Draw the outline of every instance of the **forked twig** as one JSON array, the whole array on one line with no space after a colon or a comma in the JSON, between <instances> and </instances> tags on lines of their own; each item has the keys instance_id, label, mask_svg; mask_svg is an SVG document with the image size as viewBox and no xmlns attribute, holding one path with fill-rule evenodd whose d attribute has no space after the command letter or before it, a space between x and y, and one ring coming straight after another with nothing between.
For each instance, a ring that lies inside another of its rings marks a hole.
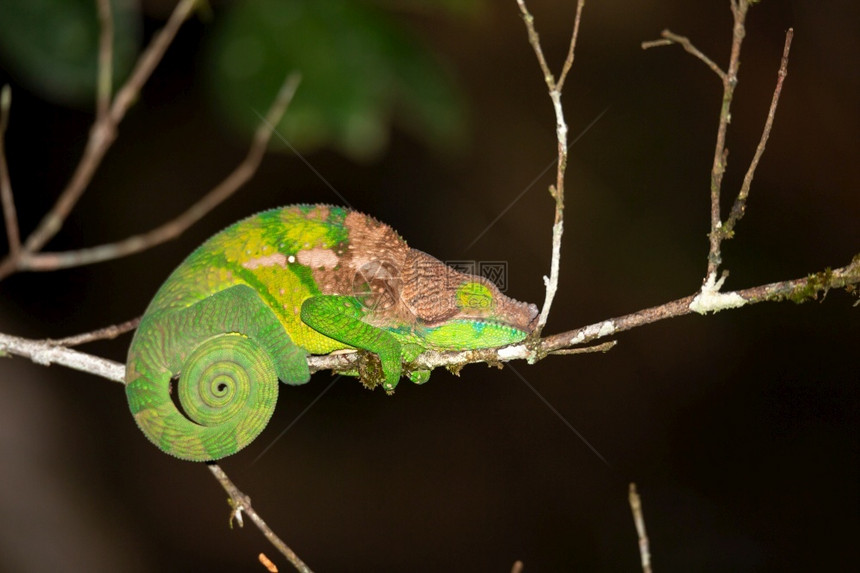
<instances>
[{"instance_id":1,"label":"forked twig","mask_svg":"<svg viewBox=\"0 0 860 573\"><path fill-rule=\"evenodd\" d=\"M661 40L646 41L641 43L642 49L647 49L655 47L666 46L674 44L680 45L683 49L703 62L723 81L726 77L726 73L717 64L698 49L692 43L687 37L676 34L667 29L661 32Z\"/></svg>"},{"instance_id":2,"label":"forked twig","mask_svg":"<svg viewBox=\"0 0 860 573\"><path fill-rule=\"evenodd\" d=\"M713 294L718 292L726 275L718 280L717 276L721 261L721 242L732 237L737 223L743 216L753 176L764 151L773 123L784 80L787 74L788 57L794 30L788 29L776 85L762 136L745 175L743 183L727 220L722 220L720 202L723 179L727 165L728 151L726 144L727 131L731 116L731 104L738 81L741 47L746 33L745 22L748 10L755 0L731 0L730 4L733 17L733 34L728 68L724 71L714 62L695 47L689 39L666 30L661 33L662 39L642 43L642 49L677 44L706 64L720 79L724 87L711 173L710 192L710 227L707 271L702 289Z\"/></svg>"},{"instance_id":3,"label":"forked twig","mask_svg":"<svg viewBox=\"0 0 860 573\"><path fill-rule=\"evenodd\" d=\"M119 91L113 101L108 113L94 124L83 157L69 183L60 196L56 203L25 242L25 250L30 253L40 250L45 244L61 227L71 210L85 190L105 154L115 140L118 126L133 102L137 100L141 89L162 58L181 26L190 16L199 0L181 0L172 13L163 29L156 33L150 44L138 60L129 78Z\"/></svg>"},{"instance_id":4,"label":"forked twig","mask_svg":"<svg viewBox=\"0 0 860 573\"><path fill-rule=\"evenodd\" d=\"M232 195L252 178L261 162L275 127L285 112L300 82L300 75L295 72L288 75L266 115L257 128L254 138L245 158L225 179L179 216L145 233L132 236L120 241L82 249L64 252L44 252L23 258L19 265L22 270L47 271L90 264L118 258L142 251L176 238L210 211Z\"/></svg>"},{"instance_id":5,"label":"forked twig","mask_svg":"<svg viewBox=\"0 0 860 573\"><path fill-rule=\"evenodd\" d=\"M157 33L139 58L129 78L116 95L107 112L97 116L91 130L83 155L67 185L54 205L43 218L35 230L29 235L22 248L10 252L0 265L0 279L18 270L21 259L38 251L59 231L73 208L89 184L106 153L116 138L117 128L133 102L137 100L141 89L159 62L181 26L190 16L199 0L181 0L173 11L164 28ZM110 13L101 11L103 22ZM100 65L108 58L104 55L100 55ZM106 41L102 32L102 47ZM107 72L101 67L100 76ZM99 101L103 97L100 90ZM99 90L105 89L100 85Z\"/></svg>"},{"instance_id":6,"label":"forked twig","mask_svg":"<svg viewBox=\"0 0 860 573\"><path fill-rule=\"evenodd\" d=\"M736 198L727 220L722 227L722 232L727 239L732 236L735 225L744 215L747 199L756 168L763 154L770 135L783 85L787 72L789 54L794 32L793 28L789 28L786 34L783 52L775 89L772 98L764 128L755 152L744 178L741 188Z\"/></svg>"},{"instance_id":7,"label":"forked twig","mask_svg":"<svg viewBox=\"0 0 860 573\"><path fill-rule=\"evenodd\" d=\"M57 339L49 339L45 341L52 346L72 347L99 340L106 340L113 339L125 333L135 329L140 324L140 317L138 317L118 324L112 325L89 332Z\"/></svg>"},{"instance_id":8,"label":"forked twig","mask_svg":"<svg viewBox=\"0 0 860 573\"><path fill-rule=\"evenodd\" d=\"M537 327L533 336L537 338L546 324L551 306L557 291L560 262L561 241L563 233L564 181L568 157L567 125L564 116L561 100L562 88L573 63L577 39L585 0L578 0L569 49L558 80L556 80L545 59L538 34L534 26L534 18L528 10L524 0L517 0L528 34L529 42L535 53L552 101L556 119L556 130L558 149L557 174L555 185L550 187L550 192L555 201L555 213L552 231L552 252L550 276L544 278L546 293L539 318Z\"/></svg>"}]
</instances>

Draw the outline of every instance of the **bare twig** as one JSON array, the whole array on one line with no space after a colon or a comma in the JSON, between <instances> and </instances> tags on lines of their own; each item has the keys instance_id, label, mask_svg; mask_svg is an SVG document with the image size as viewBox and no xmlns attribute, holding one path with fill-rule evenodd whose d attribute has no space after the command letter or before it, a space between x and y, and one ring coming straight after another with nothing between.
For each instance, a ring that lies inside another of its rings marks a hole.
<instances>
[{"instance_id":1,"label":"bare twig","mask_svg":"<svg viewBox=\"0 0 860 573\"><path fill-rule=\"evenodd\" d=\"M96 0L98 10L100 29L98 60L98 74L96 94L96 124L104 121L109 110L112 92L114 23L110 0Z\"/></svg>"},{"instance_id":2,"label":"bare twig","mask_svg":"<svg viewBox=\"0 0 860 573\"><path fill-rule=\"evenodd\" d=\"M302 573L311 573L311 569L299 558L297 554L284 543L269 527L251 506L250 498L236 487L223 470L215 463L206 464L213 475L229 496L232 509L230 519L230 524L235 519L241 528L243 524L242 512L247 515L275 548L283 554L296 569Z\"/></svg>"},{"instance_id":3,"label":"bare twig","mask_svg":"<svg viewBox=\"0 0 860 573\"><path fill-rule=\"evenodd\" d=\"M225 179L193 205L177 217L145 233L132 236L120 241L78 250L63 252L45 252L22 258L19 265L22 270L39 271L52 271L58 269L90 264L118 258L139 252L176 238L210 211L233 194L253 177L264 155L274 129L285 112L300 82L300 74L294 72L288 75L266 115L258 127L251 145L245 158Z\"/></svg>"},{"instance_id":4,"label":"bare twig","mask_svg":"<svg viewBox=\"0 0 860 573\"><path fill-rule=\"evenodd\" d=\"M777 83L761 139L745 175L743 183L726 222L722 222L720 201L723 178L727 167L728 149L726 145L727 132L731 117L731 105L738 80L741 46L746 33L745 20L749 8L756 0L731 0L730 4L733 17L733 34L728 67L725 71L693 45L688 38L664 30L661 35L663 39L642 43L643 49L671 44L678 44L707 65L720 79L723 85L723 95L719 118L710 183L710 225L707 273L703 282L703 290L719 290L725 277L717 279L718 271L722 262L721 253L721 241L732 237L736 225L743 215L753 177L769 137L782 87L787 71L788 57L794 30L787 32Z\"/></svg>"},{"instance_id":5,"label":"bare twig","mask_svg":"<svg viewBox=\"0 0 860 573\"><path fill-rule=\"evenodd\" d=\"M181 0L172 13L164 28L157 33L139 59L130 77L119 91L114 99L109 112L102 121L97 121L92 128L84 155L69 183L52 209L43 219L37 228L25 243L25 250L30 253L40 250L44 245L61 227L71 210L86 188L105 154L115 139L117 127L134 101L138 98L139 92L159 62L181 26L190 16L198 0Z\"/></svg>"},{"instance_id":6,"label":"bare twig","mask_svg":"<svg viewBox=\"0 0 860 573\"><path fill-rule=\"evenodd\" d=\"M650 553L649 542L646 531L640 496L637 492L635 483L630 483L629 488L629 504L631 508L638 537L641 562L643 573L651 573L651 557Z\"/></svg>"},{"instance_id":7,"label":"bare twig","mask_svg":"<svg viewBox=\"0 0 860 573\"><path fill-rule=\"evenodd\" d=\"M655 47L677 44L681 46L686 51L702 61L723 81L726 77L726 73L714 62L693 45L689 38L674 33L667 29L661 32L662 40L646 41L641 44L642 49L647 49Z\"/></svg>"},{"instance_id":8,"label":"bare twig","mask_svg":"<svg viewBox=\"0 0 860 573\"><path fill-rule=\"evenodd\" d=\"M695 47L689 39L666 30L661 33L663 40L642 43L643 49L676 43L706 64L720 78L723 85L723 95L718 124L717 137L711 173L710 192L710 226L708 263L706 280L715 281L721 261L720 245L723 238L720 204L721 186L726 167L728 152L726 145L726 136L730 117L730 111L734 90L737 84L737 73L739 68L741 44L745 35L744 23L749 4L748 0L731 1L731 7L734 21L733 28L733 38L728 69L724 71L714 62Z\"/></svg>"},{"instance_id":9,"label":"bare twig","mask_svg":"<svg viewBox=\"0 0 860 573\"><path fill-rule=\"evenodd\" d=\"M727 163L728 151L726 147L726 135L731 116L730 111L734 90L738 82L737 74L740 64L740 55L741 47L745 34L745 18L749 5L747 0L731 1L731 7L734 19L733 30L733 36L728 69L722 78L723 88L723 96L718 125L717 138L712 166L710 191L711 203L711 220L709 238L709 248L706 280L715 279L719 267L722 261L721 256L721 244L723 237L720 207L721 186Z\"/></svg>"},{"instance_id":10,"label":"bare twig","mask_svg":"<svg viewBox=\"0 0 860 573\"><path fill-rule=\"evenodd\" d=\"M54 346L72 347L93 341L113 339L125 333L135 329L140 324L140 317L137 318L82 334L67 337L60 339L48 339L44 342Z\"/></svg>"},{"instance_id":11,"label":"bare twig","mask_svg":"<svg viewBox=\"0 0 860 573\"><path fill-rule=\"evenodd\" d=\"M69 182L52 208L43 218L35 230L26 240L23 247L14 256L10 254L0 265L0 279L16 270L20 258L38 251L57 233L92 179L93 175L116 137L117 127L134 101L138 98L139 92L159 62L181 26L189 17L199 0L181 0L174 10L164 28L155 35L149 45L138 60L132 74L114 98L108 113L94 122L83 156Z\"/></svg>"},{"instance_id":12,"label":"bare twig","mask_svg":"<svg viewBox=\"0 0 860 573\"><path fill-rule=\"evenodd\" d=\"M9 173L5 150L5 133L7 128L11 104L11 89L9 85L4 85L0 91L0 200L2 204L4 218L6 226L10 258L17 257L20 250L21 244L16 211Z\"/></svg>"},{"instance_id":13,"label":"bare twig","mask_svg":"<svg viewBox=\"0 0 860 573\"><path fill-rule=\"evenodd\" d=\"M722 233L729 239L737 222L742 218L745 211L746 202L755 171L761 158L770 135L783 84L787 74L788 60L794 31L791 27L786 34L783 53L775 87L764 128L753 158L745 175L740 192L736 198L726 223L722 227Z\"/></svg>"},{"instance_id":14,"label":"bare twig","mask_svg":"<svg viewBox=\"0 0 860 573\"><path fill-rule=\"evenodd\" d=\"M56 364L102 377L120 383L124 383L125 366L116 362L67 348L55 346L46 341L32 340L0 333L0 357L8 354L30 358L34 363L45 366Z\"/></svg>"},{"instance_id":15,"label":"bare twig","mask_svg":"<svg viewBox=\"0 0 860 573\"><path fill-rule=\"evenodd\" d=\"M552 236L552 252L550 276L545 278L546 293L534 337L538 338L547 321L550 309L557 290L560 262L560 250L563 231L564 191L564 180L568 156L567 125L565 121L561 99L562 88L574 60L575 49L585 0L578 0L569 49L558 80L556 81L544 57L538 34L534 26L534 18L528 10L524 0L517 0L528 34L529 42L535 53L546 83L556 116L556 131L558 146L557 177L555 185L549 189L555 201L555 212Z\"/></svg>"},{"instance_id":16,"label":"bare twig","mask_svg":"<svg viewBox=\"0 0 860 573\"><path fill-rule=\"evenodd\" d=\"M572 348L560 349L552 352L553 355L571 355L578 354L601 353L605 353L612 349L617 345L617 341L609 341L607 342L591 346Z\"/></svg>"}]
</instances>

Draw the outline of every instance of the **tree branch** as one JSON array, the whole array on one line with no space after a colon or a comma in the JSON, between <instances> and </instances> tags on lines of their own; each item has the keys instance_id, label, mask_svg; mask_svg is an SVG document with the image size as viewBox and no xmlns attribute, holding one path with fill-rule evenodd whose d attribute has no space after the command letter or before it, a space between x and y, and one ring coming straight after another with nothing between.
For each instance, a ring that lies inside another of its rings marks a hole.
<instances>
[{"instance_id":1,"label":"tree branch","mask_svg":"<svg viewBox=\"0 0 860 573\"><path fill-rule=\"evenodd\" d=\"M573 63L577 39L585 0L578 0L569 49L557 82L544 57L538 34L534 26L534 18L528 10L524 0L517 0L527 30L529 41L534 51L545 80L553 106L556 118L556 131L558 150L556 185L550 187L550 192L555 201L555 212L552 233L552 250L550 276L544 278L546 293L534 335L537 339L546 323L557 289L560 265L560 253L563 230L564 190L564 179L568 158L567 125L565 121L561 99L562 88Z\"/></svg>"},{"instance_id":2,"label":"tree branch","mask_svg":"<svg viewBox=\"0 0 860 573\"><path fill-rule=\"evenodd\" d=\"M49 342L22 338L0 333L0 356L15 355L31 359L34 363L44 366L56 364L105 378L112 381L124 384L125 366L116 362L64 347L54 345Z\"/></svg>"},{"instance_id":3,"label":"tree branch","mask_svg":"<svg viewBox=\"0 0 860 573\"><path fill-rule=\"evenodd\" d=\"M585 345L597 340L649 324L694 313L707 314L763 302L791 301L798 303L814 299L832 289L845 289L856 294L860 292L860 252L848 265L832 270L828 269L799 279L775 282L731 292L719 292L718 284L685 297L631 313L542 338L538 344L538 357L534 356L529 344L522 343L502 348L451 352L426 351L407 367L422 370L446 367L456 373L465 365L475 363L498 365L511 360L524 359L534 362L549 354ZM311 372L326 370L343 373L356 370L360 355L356 352L308 357ZM590 351L607 351L610 347L599 346Z\"/></svg>"},{"instance_id":4,"label":"tree branch","mask_svg":"<svg viewBox=\"0 0 860 573\"><path fill-rule=\"evenodd\" d=\"M833 289L845 289L856 295L860 294L860 252L847 265L833 270L829 269L798 279L770 283L736 291L706 295L701 292L645 309L542 338L539 345L542 356L561 350L581 346L602 338L667 319L695 313L704 314L765 302L791 301L797 303L817 299L818 295ZM26 357L41 365L57 364L84 371L118 382L123 382L124 366L115 362L56 345L59 341L27 339L0 333L0 355L8 354ZM519 359L536 360L526 344L522 343L502 348L452 352L424 351L410 366L417 369L431 369L444 366L456 371L466 364L483 362L493 365ZM360 357L358 352L312 355L307 358L311 372L330 370L338 372L354 371ZM609 348L601 346L595 351L604 351Z\"/></svg>"},{"instance_id":5,"label":"tree branch","mask_svg":"<svg viewBox=\"0 0 860 573\"><path fill-rule=\"evenodd\" d=\"M101 117L97 117L90 131L90 135L83 156L69 182L54 205L25 242L23 247L14 254L10 253L0 265L0 280L15 271L22 257L39 251L59 230L90 182L106 153L116 138L117 128L133 102L137 100L141 89L159 62L181 26L189 17L199 0L180 0L164 28L155 35L150 44L140 57L130 77L116 95L108 113Z\"/></svg>"},{"instance_id":6,"label":"tree branch","mask_svg":"<svg viewBox=\"0 0 860 573\"><path fill-rule=\"evenodd\" d=\"M209 212L228 198L252 178L262 160L275 127L280 121L294 95L300 81L300 74L293 72L287 76L269 110L257 129L246 157L224 180L179 216L145 233L129 237L123 240L88 248L64 252L48 252L36 254L22 258L19 263L20 270L47 271L90 264L123 257L140 252L176 238Z\"/></svg>"},{"instance_id":7,"label":"tree branch","mask_svg":"<svg viewBox=\"0 0 860 573\"><path fill-rule=\"evenodd\" d=\"M730 5L733 16L733 26L732 41L728 68L724 72L718 65L696 48L688 38L664 30L661 35L664 39L642 43L642 49L673 44L678 44L707 65L720 78L723 85L723 95L718 124L717 136L711 173L710 190L710 223L708 265L703 289L721 285L722 279L717 282L717 273L721 263L721 242L733 236L734 227L743 215L753 176L769 137L784 79L787 73L788 57L794 30L788 30L776 87L762 136L727 221L723 223L720 210L720 200L723 177L727 166L728 150L726 146L726 136L731 117L731 105L738 80L741 46L746 33L745 20L749 7L757 0L731 0Z\"/></svg>"}]
</instances>

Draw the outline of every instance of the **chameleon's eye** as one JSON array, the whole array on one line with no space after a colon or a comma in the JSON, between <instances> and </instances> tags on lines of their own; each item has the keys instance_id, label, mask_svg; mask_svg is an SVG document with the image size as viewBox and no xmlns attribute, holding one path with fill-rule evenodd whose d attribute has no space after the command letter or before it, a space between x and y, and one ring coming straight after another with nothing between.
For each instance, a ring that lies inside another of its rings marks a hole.
<instances>
[{"instance_id":1,"label":"chameleon's eye","mask_svg":"<svg viewBox=\"0 0 860 573\"><path fill-rule=\"evenodd\" d=\"M494 306L494 301L493 294L487 286L481 283L469 281L464 283L457 289L456 296L457 304L461 309L468 310L491 310Z\"/></svg>"}]
</instances>

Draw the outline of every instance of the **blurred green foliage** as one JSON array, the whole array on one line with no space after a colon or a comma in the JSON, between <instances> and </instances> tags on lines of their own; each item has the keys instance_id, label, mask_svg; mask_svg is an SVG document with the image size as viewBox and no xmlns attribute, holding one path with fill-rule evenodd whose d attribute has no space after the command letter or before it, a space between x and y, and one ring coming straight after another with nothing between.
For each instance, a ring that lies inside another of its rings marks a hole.
<instances>
[{"instance_id":1,"label":"blurred green foliage","mask_svg":"<svg viewBox=\"0 0 860 573\"><path fill-rule=\"evenodd\" d=\"M95 0L0 0L0 63L14 79L48 100L58 104L75 107L92 106L95 98L100 27ZM142 28L137 3L133 0L111 0L114 23L113 65L115 78L121 80L129 73L139 49Z\"/></svg>"},{"instance_id":2,"label":"blurred green foliage","mask_svg":"<svg viewBox=\"0 0 860 573\"><path fill-rule=\"evenodd\" d=\"M298 70L303 80L289 110L278 127L278 133L293 146L304 151L331 145L354 159L372 158L385 148L393 121L435 148L458 146L464 133L464 117L460 97L449 74L429 50L403 27L372 3L351 0L256 0L235 3L216 16L208 48L210 92L226 118L249 133L257 126L288 72Z\"/></svg>"},{"instance_id":3,"label":"blurred green foliage","mask_svg":"<svg viewBox=\"0 0 860 573\"><path fill-rule=\"evenodd\" d=\"M201 70L214 111L247 138L258 125L288 73L299 70L303 79L293 103L279 126L273 147L290 145L304 153L322 147L334 148L354 159L370 159L385 149L393 123L439 151L459 147L466 131L461 95L444 65L410 27L404 14L444 18L471 18L480 10L481 0L244 0L217 4L206 24ZM100 28L95 0L0 0L0 62L14 80L56 104L75 107L91 107L94 103ZM115 24L114 59L115 88L127 75L140 49L142 17L136 0L111 0Z\"/></svg>"}]
</instances>

